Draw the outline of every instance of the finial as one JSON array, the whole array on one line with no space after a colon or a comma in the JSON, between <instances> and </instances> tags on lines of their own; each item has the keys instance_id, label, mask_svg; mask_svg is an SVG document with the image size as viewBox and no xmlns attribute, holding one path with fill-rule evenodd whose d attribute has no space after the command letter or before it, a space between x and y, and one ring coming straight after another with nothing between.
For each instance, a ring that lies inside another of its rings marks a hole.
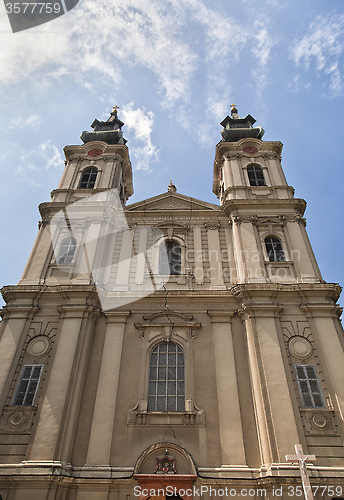
<instances>
[{"instance_id":1,"label":"finial","mask_svg":"<svg viewBox=\"0 0 344 500\"><path fill-rule=\"evenodd\" d=\"M119 106L114 106L113 109L112 114L113 112L116 116L117 118L117 111L119 108Z\"/></svg>"},{"instance_id":2,"label":"finial","mask_svg":"<svg viewBox=\"0 0 344 500\"><path fill-rule=\"evenodd\" d=\"M170 180L170 184L168 186L168 192L176 192L177 190L176 186L172 183L172 180Z\"/></svg>"},{"instance_id":3,"label":"finial","mask_svg":"<svg viewBox=\"0 0 344 500\"><path fill-rule=\"evenodd\" d=\"M232 104L230 105L231 109L231 117L234 119L240 119L240 115L239 117L238 112L236 104Z\"/></svg>"},{"instance_id":4,"label":"finial","mask_svg":"<svg viewBox=\"0 0 344 500\"><path fill-rule=\"evenodd\" d=\"M233 116L234 114L238 114L238 112L236 104L232 104L230 105L231 109L231 115Z\"/></svg>"}]
</instances>

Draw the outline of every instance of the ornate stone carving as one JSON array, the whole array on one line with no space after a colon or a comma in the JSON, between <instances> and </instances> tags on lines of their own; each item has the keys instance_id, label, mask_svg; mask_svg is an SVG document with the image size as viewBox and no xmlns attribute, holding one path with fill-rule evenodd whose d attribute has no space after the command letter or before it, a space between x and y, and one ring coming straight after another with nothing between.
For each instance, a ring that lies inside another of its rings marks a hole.
<instances>
[{"instance_id":1,"label":"ornate stone carving","mask_svg":"<svg viewBox=\"0 0 344 500\"><path fill-rule=\"evenodd\" d=\"M216 230L220 229L221 225L219 222L215 221L213 222L205 222L204 225L206 230Z\"/></svg>"},{"instance_id":2,"label":"ornate stone carving","mask_svg":"<svg viewBox=\"0 0 344 500\"><path fill-rule=\"evenodd\" d=\"M51 348L51 344L49 339L45 336L39 336L35 337L28 343L27 348L27 353L33 358L39 358L47 354Z\"/></svg>"},{"instance_id":3,"label":"ornate stone carving","mask_svg":"<svg viewBox=\"0 0 344 500\"><path fill-rule=\"evenodd\" d=\"M23 407L5 406L2 413L0 423L0 428L2 431L23 433L27 434L31 432L32 422L37 410L37 406L27 407Z\"/></svg>"},{"instance_id":4,"label":"ornate stone carving","mask_svg":"<svg viewBox=\"0 0 344 500\"><path fill-rule=\"evenodd\" d=\"M239 216L235 215L231 217L232 221L239 225L242 223L251 223L255 225L257 224L258 217L256 216Z\"/></svg>"},{"instance_id":5,"label":"ornate stone carving","mask_svg":"<svg viewBox=\"0 0 344 500\"><path fill-rule=\"evenodd\" d=\"M317 428L321 429L325 429L328 425L328 420L325 415L324 415L321 413L315 413L312 418L312 422Z\"/></svg>"},{"instance_id":6,"label":"ornate stone carving","mask_svg":"<svg viewBox=\"0 0 344 500\"><path fill-rule=\"evenodd\" d=\"M294 336L289 339L288 344L288 348L290 353L295 357L299 359L305 359L312 355L313 349L313 348L310 342L305 338L301 336Z\"/></svg>"},{"instance_id":7,"label":"ornate stone carving","mask_svg":"<svg viewBox=\"0 0 344 500\"><path fill-rule=\"evenodd\" d=\"M318 435L334 436L338 435L338 427L335 416L334 411L329 409L323 408L325 409L301 409L300 411L302 420L303 420L305 431L306 436L320 436Z\"/></svg>"},{"instance_id":8,"label":"ornate stone carving","mask_svg":"<svg viewBox=\"0 0 344 500\"><path fill-rule=\"evenodd\" d=\"M168 454L168 450L166 448L165 453L165 455L157 457L156 456L156 460L154 472L156 474L175 474L177 473L176 464L176 460L173 456Z\"/></svg>"},{"instance_id":9,"label":"ornate stone carving","mask_svg":"<svg viewBox=\"0 0 344 500\"><path fill-rule=\"evenodd\" d=\"M241 152L239 153L225 153L222 157L222 158L230 160L237 159L241 158L243 156Z\"/></svg>"}]
</instances>

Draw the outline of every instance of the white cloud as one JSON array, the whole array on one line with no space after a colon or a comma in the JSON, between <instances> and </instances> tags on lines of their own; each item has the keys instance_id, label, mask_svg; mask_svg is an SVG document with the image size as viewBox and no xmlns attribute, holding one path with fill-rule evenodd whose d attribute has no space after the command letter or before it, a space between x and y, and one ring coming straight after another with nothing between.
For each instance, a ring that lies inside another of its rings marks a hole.
<instances>
[{"instance_id":1,"label":"white cloud","mask_svg":"<svg viewBox=\"0 0 344 500\"><path fill-rule=\"evenodd\" d=\"M134 135L133 140L133 145L130 149L131 154L135 157L136 162L135 163L136 168L148 171L150 171L151 163L158 160L158 149L152 144L151 137L154 121L154 114L150 111L147 112L143 109L138 108L134 109L133 106L133 102L122 108L121 116L125 122L128 129L133 131ZM135 146L138 142L139 146Z\"/></svg>"},{"instance_id":2,"label":"white cloud","mask_svg":"<svg viewBox=\"0 0 344 500\"><path fill-rule=\"evenodd\" d=\"M197 56L179 34L181 23L177 14L167 1L167 6L157 0L103 0L99 2L85 0L65 16L44 25L8 37L6 50L0 53L0 64L3 69L0 78L6 85L26 78L34 72L44 71L45 75L57 78L69 74L83 85L84 73L95 71L117 85L122 79L120 64L124 62L130 66L140 65L146 67L157 76L161 90L167 103L183 98L188 91L188 83L197 61Z\"/></svg>"},{"instance_id":3,"label":"white cloud","mask_svg":"<svg viewBox=\"0 0 344 500\"><path fill-rule=\"evenodd\" d=\"M308 29L305 35L295 40L290 49L290 57L297 66L303 65L308 71L313 61L318 75L328 75L329 79L328 87L334 97L343 93L342 76L339 66L344 47L344 14L339 15L333 12L326 17L321 16L317 16Z\"/></svg>"},{"instance_id":4,"label":"white cloud","mask_svg":"<svg viewBox=\"0 0 344 500\"><path fill-rule=\"evenodd\" d=\"M8 38L7 49L0 54L0 64L3 68L0 78L5 84L30 78L34 72L36 82L46 86L48 80L72 78L90 93L98 94L100 86L96 83L103 80L117 92L124 84L126 68L142 68L154 76L156 90L161 94L160 104L171 111L186 131L190 131L190 114L203 116L193 128L197 128L196 139L202 144L209 141L209 129L229 112L229 104L234 100L232 79L237 79L237 68L242 67L241 57L244 50L248 75L244 84L252 87L258 96L268 83L267 75L275 41L271 34L269 20L250 11L243 22L228 14L225 4L212 6L205 0L115 0L102 0L98 2L83 0L78 6L66 15L49 23ZM140 168L145 168L155 157L156 151L147 140L142 150ZM107 97L97 96L106 103ZM194 100L197 93L198 103Z\"/></svg>"},{"instance_id":5,"label":"white cloud","mask_svg":"<svg viewBox=\"0 0 344 500\"><path fill-rule=\"evenodd\" d=\"M32 170L40 171L44 170L48 170L51 168L60 168L63 164L63 159L57 147L49 140L44 143L42 143L25 154L20 157L21 164L17 171ZM29 159L33 157L34 159L34 163Z\"/></svg>"},{"instance_id":6,"label":"white cloud","mask_svg":"<svg viewBox=\"0 0 344 500\"><path fill-rule=\"evenodd\" d=\"M28 126L33 128L38 126L41 122L41 115L35 113L31 115L28 118L24 119L22 117L14 118L10 121L8 129L20 129L25 127Z\"/></svg>"}]
</instances>

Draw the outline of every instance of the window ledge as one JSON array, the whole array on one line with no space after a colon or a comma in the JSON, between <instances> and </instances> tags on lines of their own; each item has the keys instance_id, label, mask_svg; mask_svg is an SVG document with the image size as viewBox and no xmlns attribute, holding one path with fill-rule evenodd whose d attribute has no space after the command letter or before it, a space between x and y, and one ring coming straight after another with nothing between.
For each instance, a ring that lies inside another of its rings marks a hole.
<instances>
[{"instance_id":1,"label":"window ledge","mask_svg":"<svg viewBox=\"0 0 344 500\"><path fill-rule=\"evenodd\" d=\"M280 261L276 262L272 261L265 261L266 271L267 269L267 274L269 278L286 279L291 279L289 278L295 279L294 270L294 265L293 261Z\"/></svg>"},{"instance_id":2,"label":"window ledge","mask_svg":"<svg viewBox=\"0 0 344 500\"><path fill-rule=\"evenodd\" d=\"M169 412L150 411L139 409L139 404L137 404L135 408L131 410L128 410L127 417L127 426L158 425L158 426L181 425L188 425L205 426L205 411L200 409L193 403L193 410Z\"/></svg>"}]
</instances>

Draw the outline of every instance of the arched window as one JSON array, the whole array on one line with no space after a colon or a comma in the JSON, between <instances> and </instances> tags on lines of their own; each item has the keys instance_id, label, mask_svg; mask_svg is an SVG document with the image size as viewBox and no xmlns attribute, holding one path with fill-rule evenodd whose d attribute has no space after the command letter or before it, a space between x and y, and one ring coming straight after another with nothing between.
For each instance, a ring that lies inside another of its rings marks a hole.
<instances>
[{"instance_id":1,"label":"arched window","mask_svg":"<svg viewBox=\"0 0 344 500\"><path fill-rule=\"evenodd\" d=\"M149 377L148 398L148 411L185 411L185 380L184 353L181 347L174 343L170 342L164 342L157 345L152 351L150 357Z\"/></svg>"},{"instance_id":2,"label":"arched window","mask_svg":"<svg viewBox=\"0 0 344 500\"><path fill-rule=\"evenodd\" d=\"M161 244L160 248L159 257L159 274L164 275L181 275L181 248L179 244L175 241L166 241Z\"/></svg>"},{"instance_id":3,"label":"arched window","mask_svg":"<svg viewBox=\"0 0 344 500\"><path fill-rule=\"evenodd\" d=\"M72 262L75 251L77 244L77 242L75 238L71 237L68 237L63 240L61 244L57 261L58 264L68 264Z\"/></svg>"},{"instance_id":4,"label":"arched window","mask_svg":"<svg viewBox=\"0 0 344 500\"><path fill-rule=\"evenodd\" d=\"M96 167L87 167L83 172L81 179L79 188L82 189L90 189L94 188L97 175L98 171Z\"/></svg>"},{"instance_id":5,"label":"arched window","mask_svg":"<svg viewBox=\"0 0 344 500\"><path fill-rule=\"evenodd\" d=\"M250 165L247 169L249 180L251 186L264 186L266 185L262 168L258 165Z\"/></svg>"},{"instance_id":6,"label":"arched window","mask_svg":"<svg viewBox=\"0 0 344 500\"><path fill-rule=\"evenodd\" d=\"M266 250L268 255L269 261L274 262L278 262L285 261L285 258L281 243L279 239L275 237L271 236L269 236L265 238L265 242Z\"/></svg>"}]
</instances>

